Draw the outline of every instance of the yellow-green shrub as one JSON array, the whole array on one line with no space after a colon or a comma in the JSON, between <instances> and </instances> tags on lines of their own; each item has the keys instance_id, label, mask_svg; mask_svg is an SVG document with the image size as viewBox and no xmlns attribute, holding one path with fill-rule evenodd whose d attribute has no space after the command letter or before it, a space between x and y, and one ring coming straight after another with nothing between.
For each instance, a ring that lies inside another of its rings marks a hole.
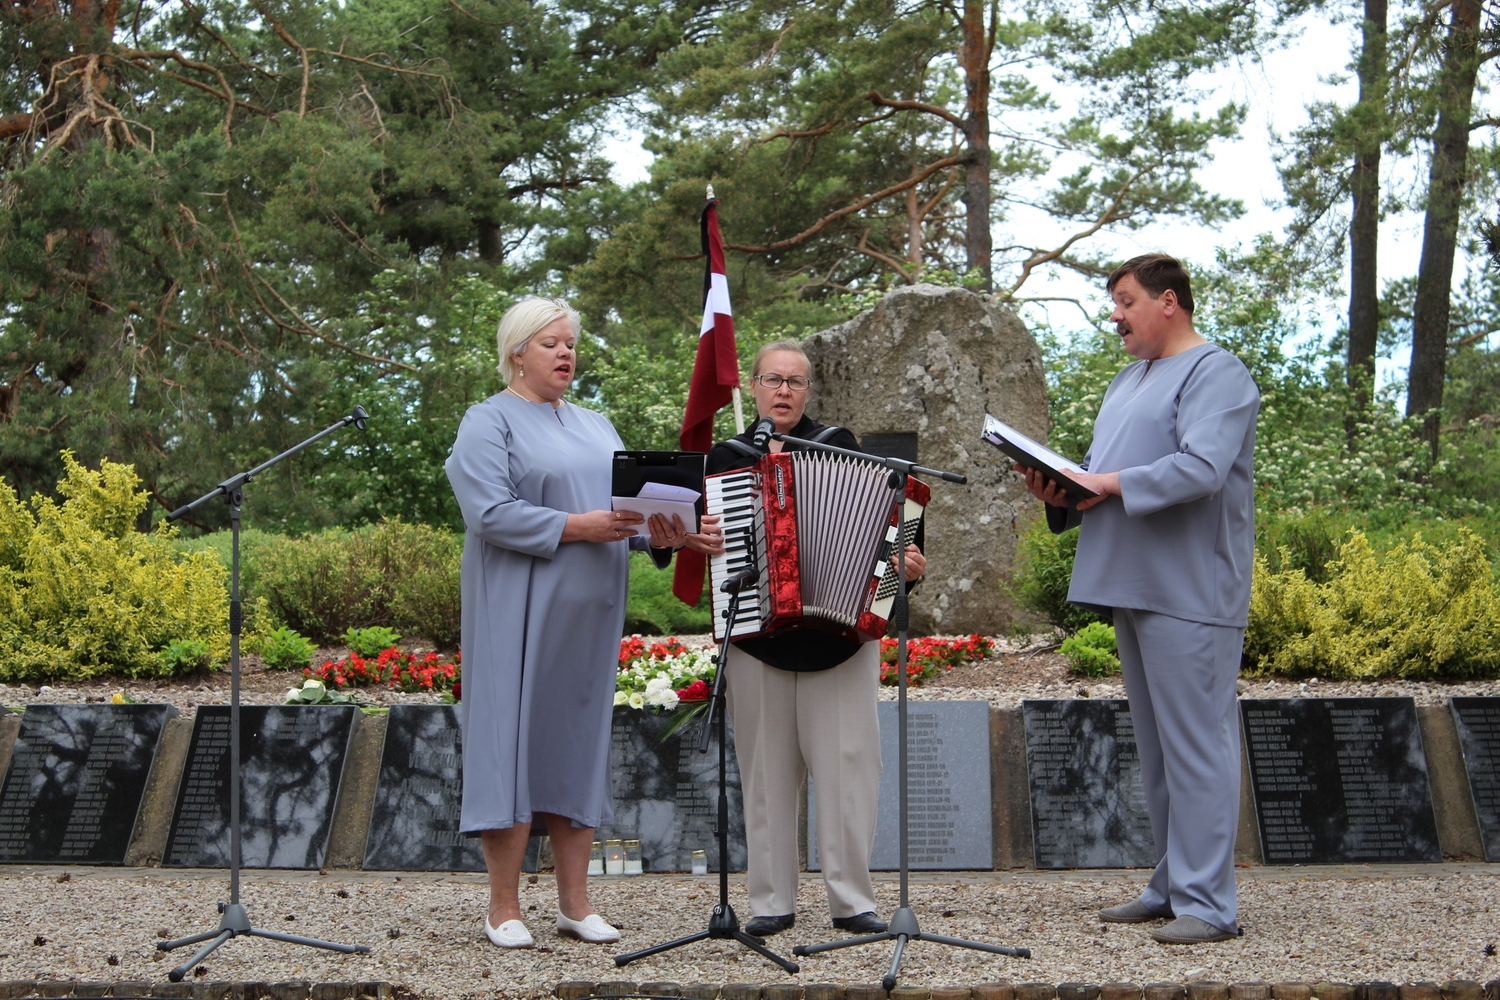
<instances>
[{"instance_id":1,"label":"yellow-green shrub","mask_svg":"<svg viewBox=\"0 0 1500 1000\"><path fill-rule=\"evenodd\" d=\"M96 473L77 462L71 452L63 452L64 476L57 486L64 502L38 496L28 508L20 503L13 489L0 478L0 680L81 679L103 673L156 677L169 671L157 654L175 641L202 641L214 662L222 662L228 655L226 575L222 564L209 552L180 556L171 544L172 529L164 525L149 535L133 531L133 523L148 501L131 466L104 461Z\"/></svg>"},{"instance_id":2,"label":"yellow-green shrub","mask_svg":"<svg viewBox=\"0 0 1500 1000\"><path fill-rule=\"evenodd\" d=\"M1350 531L1323 584L1310 581L1300 568L1272 573L1262 555L1256 557L1245 651L1250 673L1353 679L1385 677L1500 677L1500 587L1494 580L1483 540L1465 528L1454 543L1439 548L1424 541L1419 534L1378 555L1361 531Z\"/></svg>"}]
</instances>

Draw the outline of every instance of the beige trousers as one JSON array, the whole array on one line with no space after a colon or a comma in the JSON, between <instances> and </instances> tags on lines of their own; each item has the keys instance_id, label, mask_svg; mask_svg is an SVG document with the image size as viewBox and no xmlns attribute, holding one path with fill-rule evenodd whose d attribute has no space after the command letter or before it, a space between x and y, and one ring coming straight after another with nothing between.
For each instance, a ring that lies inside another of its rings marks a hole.
<instances>
[{"instance_id":1,"label":"beige trousers","mask_svg":"<svg viewBox=\"0 0 1500 1000\"><path fill-rule=\"evenodd\" d=\"M877 909L868 864L875 834L881 765L879 728L876 705L879 676L879 643L869 641L851 659L829 670L810 672L780 671L731 646L726 678L728 703L743 791L748 857L747 883L753 916L795 913L799 866L798 815L801 784L806 773L813 774L819 854L832 917L845 917Z\"/></svg>"}]
</instances>

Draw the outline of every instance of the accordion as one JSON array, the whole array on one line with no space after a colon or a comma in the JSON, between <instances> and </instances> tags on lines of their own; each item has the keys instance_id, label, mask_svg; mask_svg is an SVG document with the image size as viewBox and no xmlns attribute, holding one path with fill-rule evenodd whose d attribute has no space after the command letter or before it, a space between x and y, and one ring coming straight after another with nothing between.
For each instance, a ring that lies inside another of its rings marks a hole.
<instances>
[{"instance_id":1,"label":"accordion","mask_svg":"<svg viewBox=\"0 0 1500 1000\"><path fill-rule=\"evenodd\" d=\"M812 450L766 454L749 468L705 477L705 510L722 518L726 552L710 560L715 638L748 638L796 628L815 628L864 642L884 636L899 582L889 556L913 540L931 492L926 484L908 476L904 501L898 514L895 509L897 490L886 467L854 457ZM724 580L752 566L760 572L757 587L742 592L734 622L724 620L730 597L719 589Z\"/></svg>"}]
</instances>

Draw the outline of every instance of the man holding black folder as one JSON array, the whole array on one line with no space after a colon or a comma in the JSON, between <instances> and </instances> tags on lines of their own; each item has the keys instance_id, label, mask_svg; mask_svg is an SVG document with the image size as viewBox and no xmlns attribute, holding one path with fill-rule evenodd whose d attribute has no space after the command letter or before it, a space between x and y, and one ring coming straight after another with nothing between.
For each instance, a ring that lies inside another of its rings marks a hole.
<instances>
[{"instance_id":1,"label":"man holding black folder","mask_svg":"<svg viewBox=\"0 0 1500 1000\"><path fill-rule=\"evenodd\" d=\"M1115 377L1101 405L1089 454L1070 478L1096 496L1076 500L1040 471L1018 465L1032 493L1045 502L1049 526L1056 533L1082 525L1068 599L1113 617L1159 864L1139 899L1100 911L1102 921L1132 923L1175 918L1151 934L1158 942L1190 944L1224 940L1239 935L1233 853L1238 825L1241 768L1236 689L1250 590L1254 543L1252 459L1260 394L1240 360L1198 335L1192 323L1193 302L1188 274L1178 261L1161 253L1135 257L1112 272L1107 286L1116 306L1111 318L1134 361Z\"/></svg>"}]
</instances>

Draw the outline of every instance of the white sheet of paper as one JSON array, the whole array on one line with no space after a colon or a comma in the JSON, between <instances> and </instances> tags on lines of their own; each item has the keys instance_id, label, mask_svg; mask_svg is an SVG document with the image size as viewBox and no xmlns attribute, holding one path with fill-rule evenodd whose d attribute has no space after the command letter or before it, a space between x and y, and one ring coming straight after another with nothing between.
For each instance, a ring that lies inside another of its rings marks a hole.
<instances>
[{"instance_id":1,"label":"white sheet of paper","mask_svg":"<svg viewBox=\"0 0 1500 1000\"><path fill-rule=\"evenodd\" d=\"M690 503L695 503L702 494L687 487L655 482L645 482L637 496L642 499L663 500Z\"/></svg>"},{"instance_id":2,"label":"white sheet of paper","mask_svg":"<svg viewBox=\"0 0 1500 1000\"><path fill-rule=\"evenodd\" d=\"M670 525L673 514L680 516L688 532L698 532L698 525L694 503L641 497L624 497L614 496L612 500L612 510L634 512L648 518L654 514L662 514ZM650 533L646 525L631 526L638 534L645 536Z\"/></svg>"}]
</instances>

